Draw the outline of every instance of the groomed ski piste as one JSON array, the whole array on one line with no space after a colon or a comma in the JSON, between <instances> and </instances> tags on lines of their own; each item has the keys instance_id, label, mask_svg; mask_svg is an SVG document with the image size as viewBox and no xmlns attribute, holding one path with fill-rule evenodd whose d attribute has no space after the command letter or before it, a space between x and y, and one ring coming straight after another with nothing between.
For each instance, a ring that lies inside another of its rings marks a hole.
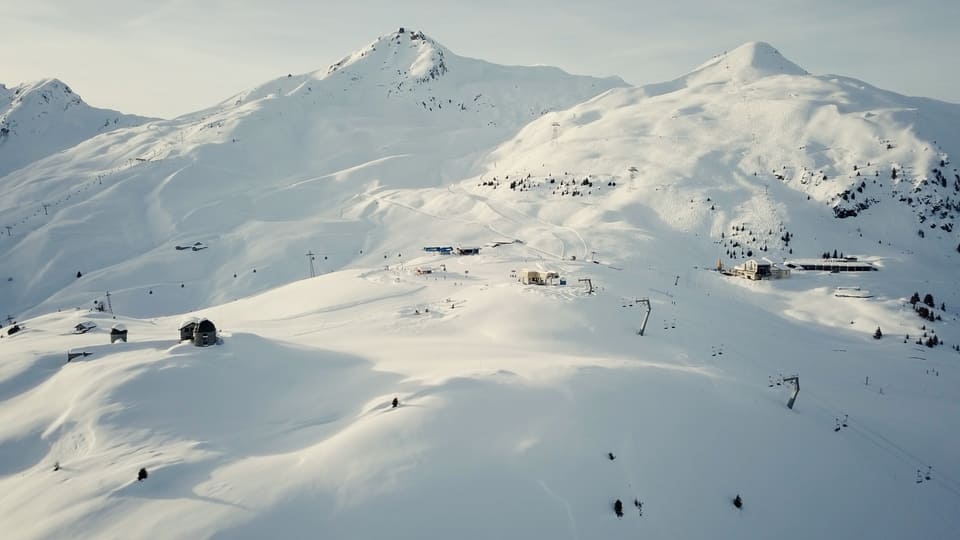
<instances>
[{"instance_id":1,"label":"groomed ski piste","mask_svg":"<svg viewBox=\"0 0 960 540\"><path fill-rule=\"evenodd\" d=\"M955 146L957 105L901 97L835 77L810 75L765 44L747 44L670 83L628 89L614 79L579 79L580 89L556 97L530 90L519 109L509 98L491 101L498 113L467 126L412 99L370 115L381 127L345 121L384 97L346 92L330 81L372 78L395 55L424 81L413 93L461 95L460 59L434 42L393 32L323 74L284 77L203 113L103 134L1 178L0 208L16 212L38 201L71 199L21 223L2 247L2 297L20 330L4 319L0 342L0 518L5 538L765 538L952 538L960 528L960 389L956 233L915 220L937 202L900 203L908 188L890 178L891 162L916 198L950 195L921 178L930 167L948 171ZM878 268L869 272L792 271L786 279L750 281L715 270L766 257L783 266L836 250ZM185 317L208 317L219 329L220 344L203 348L178 339ZM869 185L853 197L879 199L841 220L837 193L859 185L858 171ZM314 111L304 100L319 89L353 96ZM931 294L933 321L920 318L909 298ZM546 286L520 282L525 269L558 274ZM478 256L425 252L430 246L480 247ZM110 327L124 324L128 341L111 343ZM916 104L919 121L907 127L900 116ZM516 68L466 63L522 78ZM795 405L789 407L791 376L800 378ZM81 335L72 331L85 320L97 325ZM869 290L868 299L835 293ZM106 299L113 313L90 309ZM646 299L652 311L640 334Z\"/></svg>"}]
</instances>

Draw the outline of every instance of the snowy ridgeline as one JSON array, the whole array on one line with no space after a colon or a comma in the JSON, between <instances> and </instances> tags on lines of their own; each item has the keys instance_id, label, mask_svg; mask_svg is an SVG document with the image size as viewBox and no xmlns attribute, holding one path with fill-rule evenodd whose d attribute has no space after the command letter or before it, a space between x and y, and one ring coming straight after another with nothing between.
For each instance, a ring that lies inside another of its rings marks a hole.
<instances>
[{"instance_id":1,"label":"snowy ridgeline","mask_svg":"<svg viewBox=\"0 0 960 540\"><path fill-rule=\"evenodd\" d=\"M960 417L957 261L955 155L958 106L899 96L850 79L810 75L764 43L745 44L674 81L629 89L621 80L573 76L552 68L504 67L458 56L421 33L406 29L382 37L326 70L276 79L198 113L85 137L0 178L0 212L10 217L0 239L0 316L0 438L0 520L15 538L103 537L254 538L281 536L468 538L853 538L949 538L960 526L960 437L943 429L943 419ZM754 282L703 269L745 264L748 258L792 268L788 279ZM183 316L207 317L220 328L203 336L181 334ZM855 258L878 271L831 271Z\"/></svg>"}]
</instances>

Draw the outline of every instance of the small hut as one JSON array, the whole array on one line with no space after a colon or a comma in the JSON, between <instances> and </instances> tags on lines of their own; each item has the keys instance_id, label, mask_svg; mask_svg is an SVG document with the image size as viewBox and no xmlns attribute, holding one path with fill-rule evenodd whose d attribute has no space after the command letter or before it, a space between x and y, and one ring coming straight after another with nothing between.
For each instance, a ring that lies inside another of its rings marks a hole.
<instances>
[{"instance_id":1,"label":"small hut","mask_svg":"<svg viewBox=\"0 0 960 540\"><path fill-rule=\"evenodd\" d=\"M76 334L82 334L87 332L95 328L96 328L96 324L91 321L83 321L75 325L73 333Z\"/></svg>"},{"instance_id":2,"label":"small hut","mask_svg":"<svg viewBox=\"0 0 960 540\"><path fill-rule=\"evenodd\" d=\"M110 334L111 343L114 343L118 341L127 342L128 333L125 325L119 323L112 326Z\"/></svg>"},{"instance_id":3,"label":"small hut","mask_svg":"<svg viewBox=\"0 0 960 540\"><path fill-rule=\"evenodd\" d=\"M198 321L197 322L194 330L193 339L195 345L203 347L217 344L217 331L215 325L209 320L204 318Z\"/></svg>"},{"instance_id":4,"label":"small hut","mask_svg":"<svg viewBox=\"0 0 960 540\"><path fill-rule=\"evenodd\" d=\"M179 327L180 341L193 340L195 329L199 320L194 317L190 317L183 320Z\"/></svg>"}]
</instances>

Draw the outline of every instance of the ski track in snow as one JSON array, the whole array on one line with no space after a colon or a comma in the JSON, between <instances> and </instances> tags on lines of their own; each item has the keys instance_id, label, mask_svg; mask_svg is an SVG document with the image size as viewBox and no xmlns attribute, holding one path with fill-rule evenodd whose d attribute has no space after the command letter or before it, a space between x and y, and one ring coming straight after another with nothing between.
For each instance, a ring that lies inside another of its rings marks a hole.
<instances>
[{"instance_id":1,"label":"ski track in snow","mask_svg":"<svg viewBox=\"0 0 960 540\"><path fill-rule=\"evenodd\" d=\"M569 503L550 489L548 485L542 480L538 480L538 484L546 494L562 505L566 513L569 525L569 530L572 538L576 539L580 538L577 528L576 520L572 511Z\"/></svg>"}]
</instances>

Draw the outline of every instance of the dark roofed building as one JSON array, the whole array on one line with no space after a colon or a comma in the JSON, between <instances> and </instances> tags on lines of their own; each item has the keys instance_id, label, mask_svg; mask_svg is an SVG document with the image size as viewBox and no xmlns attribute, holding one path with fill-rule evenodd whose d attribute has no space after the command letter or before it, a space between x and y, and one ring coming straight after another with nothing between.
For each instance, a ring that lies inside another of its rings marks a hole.
<instances>
[{"instance_id":1,"label":"dark roofed building","mask_svg":"<svg viewBox=\"0 0 960 540\"><path fill-rule=\"evenodd\" d=\"M204 318L197 322L194 330L193 341L195 345L203 347L217 344L217 330L213 322Z\"/></svg>"},{"instance_id":2,"label":"dark roofed building","mask_svg":"<svg viewBox=\"0 0 960 540\"><path fill-rule=\"evenodd\" d=\"M846 258L812 259L799 259L788 261L786 265L791 268L797 268L809 271L846 272L854 272L877 271L877 267L870 263L861 261L854 257Z\"/></svg>"}]
</instances>

